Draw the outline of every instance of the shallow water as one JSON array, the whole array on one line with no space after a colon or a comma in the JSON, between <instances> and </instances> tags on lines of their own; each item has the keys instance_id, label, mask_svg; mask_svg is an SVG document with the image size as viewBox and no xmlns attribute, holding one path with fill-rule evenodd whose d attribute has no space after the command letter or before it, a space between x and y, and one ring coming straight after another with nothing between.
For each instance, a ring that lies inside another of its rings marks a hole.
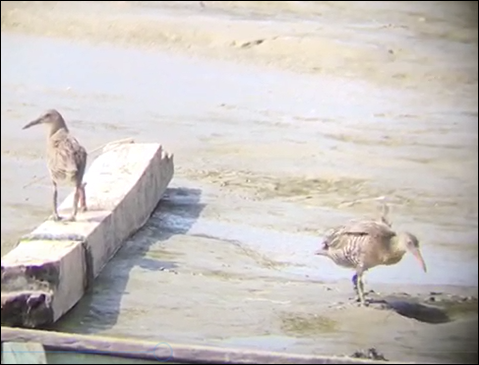
<instances>
[{"instance_id":1,"label":"shallow water","mask_svg":"<svg viewBox=\"0 0 479 365\"><path fill-rule=\"evenodd\" d=\"M458 34L466 29L457 16L447 23L445 11L421 2L416 13L404 4L363 2L372 15L369 23L340 1L328 8L320 8L330 33L343 29L330 24L337 15L348 25L348 51L336 57L353 58L351 49L367 52L376 38L405 46L420 17L439 19L428 23L428 37L414 32L415 41L401 51L409 54L398 67L411 70L407 86L349 77L347 72L308 74L240 62L203 57L199 52L183 55L154 48L133 47L136 37L129 38L129 49L117 42L94 45L72 41L89 39L90 34L69 29L63 38L28 24L17 29L5 27L2 3L1 69L2 157L2 256L9 250L19 236L31 230L50 214L51 189L48 178L23 189L36 176L47 176L43 160L44 130L22 130L22 126L51 106L61 110L73 132L89 150L110 141L131 137L138 141L160 141L175 157L176 169L172 187L193 190L171 190L170 197L143 230L153 244L130 252L133 239L98 284L115 282L136 266L122 261L132 256L152 271L132 273L130 280L153 280L161 265L154 260L184 241L191 243L202 269L222 266L204 256L203 246L194 247L195 240L217 241L235 245L257 264L249 267L249 274L278 276L284 279L321 280L348 279L351 272L336 268L331 262L312 256L324 231L354 215L376 215L377 204L372 199L387 195L392 207L391 217L396 228L414 231L420 238L429 272L424 275L412 257L406 257L398 266L373 270L367 277L373 282L477 286L477 115L477 62L466 57L477 53L477 41L440 36L445 24ZM143 16L171 19L186 14L203 19L263 21L272 8L219 7L199 12L192 3L179 10L173 2L158 4L151 5L112 4L112 14L124 22ZM423 59L414 55L419 42L440 58L429 66L437 72L436 88L424 91ZM409 32L379 33L368 30L386 13L392 21L410 25ZM297 9L281 9L266 23L296 22L304 16L310 22L312 14ZM440 73L443 67L453 67L450 49L457 49L455 71L471 75L467 82L461 77L449 78L452 73ZM95 20L84 3L79 24ZM148 299L150 286L135 291ZM108 298L97 316L108 313ZM129 27L117 36L127 39ZM112 290L122 292L125 283ZM154 258L143 263L144 254ZM367 201L348 205L359 198ZM173 234L159 238L165 230ZM100 11L106 4L94 4ZM60 4L53 11L63 11ZM227 260L244 260L239 256Z\"/></svg>"}]
</instances>

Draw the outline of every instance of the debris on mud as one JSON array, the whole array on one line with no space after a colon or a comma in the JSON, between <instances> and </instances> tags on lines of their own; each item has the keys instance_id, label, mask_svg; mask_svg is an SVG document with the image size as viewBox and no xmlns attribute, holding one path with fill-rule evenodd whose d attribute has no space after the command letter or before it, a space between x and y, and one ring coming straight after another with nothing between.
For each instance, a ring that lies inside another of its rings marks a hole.
<instances>
[{"instance_id":1,"label":"debris on mud","mask_svg":"<svg viewBox=\"0 0 479 365\"><path fill-rule=\"evenodd\" d=\"M350 357L356 358L367 359L385 361L390 361L385 358L383 354L379 352L374 348L370 348L366 350L359 350L354 352Z\"/></svg>"}]
</instances>

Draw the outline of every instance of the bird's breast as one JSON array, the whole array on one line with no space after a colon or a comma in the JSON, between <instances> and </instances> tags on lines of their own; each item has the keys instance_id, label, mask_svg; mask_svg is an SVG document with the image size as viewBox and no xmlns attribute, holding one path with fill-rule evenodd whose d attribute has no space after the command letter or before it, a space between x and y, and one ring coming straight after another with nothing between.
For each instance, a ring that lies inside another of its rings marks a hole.
<instances>
[{"instance_id":1,"label":"bird's breast","mask_svg":"<svg viewBox=\"0 0 479 365\"><path fill-rule=\"evenodd\" d=\"M393 251L383 255L383 260L382 260L384 265L393 265L398 263L402 260L404 253L400 252L395 252Z\"/></svg>"}]
</instances>

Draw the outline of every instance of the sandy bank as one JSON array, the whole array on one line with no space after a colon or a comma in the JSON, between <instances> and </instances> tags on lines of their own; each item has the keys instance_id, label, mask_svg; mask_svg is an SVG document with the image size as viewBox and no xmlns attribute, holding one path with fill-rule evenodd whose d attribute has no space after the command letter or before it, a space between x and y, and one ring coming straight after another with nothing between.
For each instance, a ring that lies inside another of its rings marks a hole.
<instances>
[{"instance_id":1,"label":"sandy bank","mask_svg":"<svg viewBox=\"0 0 479 365\"><path fill-rule=\"evenodd\" d=\"M88 4L84 2L15 2L2 2L1 31L15 31L45 36L64 37L74 40L97 42L111 42L118 45L179 51L194 55L281 68L297 72L359 78L387 86L392 85L425 91L434 86L451 87L459 92L474 91L477 95L477 3L409 4L399 5L383 4L377 6L339 2L206 2L203 9L198 2L137 2L97 2Z\"/></svg>"}]
</instances>

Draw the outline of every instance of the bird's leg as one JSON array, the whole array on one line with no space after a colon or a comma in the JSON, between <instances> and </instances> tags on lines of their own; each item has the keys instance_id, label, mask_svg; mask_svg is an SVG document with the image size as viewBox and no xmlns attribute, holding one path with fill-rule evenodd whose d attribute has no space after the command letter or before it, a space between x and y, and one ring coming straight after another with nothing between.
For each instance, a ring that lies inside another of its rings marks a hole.
<instances>
[{"instance_id":1,"label":"bird's leg","mask_svg":"<svg viewBox=\"0 0 479 365\"><path fill-rule=\"evenodd\" d=\"M357 293L358 288L357 283L358 278L357 274L354 274L352 278L352 282L354 287L354 289Z\"/></svg>"},{"instance_id":2,"label":"bird's leg","mask_svg":"<svg viewBox=\"0 0 479 365\"><path fill-rule=\"evenodd\" d=\"M87 211L86 200L85 187L86 183L82 183L80 187L80 211L83 212Z\"/></svg>"},{"instance_id":3,"label":"bird's leg","mask_svg":"<svg viewBox=\"0 0 479 365\"><path fill-rule=\"evenodd\" d=\"M364 296L364 287L362 275L361 273L359 276L358 274L358 281L357 290L360 304L364 306L366 305L365 299Z\"/></svg>"},{"instance_id":4,"label":"bird's leg","mask_svg":"<svg viewBox=\"0 0 479 365\"><path fill-rule=\"evenodd\" d=\"M358 296L359 301L362 306L366 306L366 303L364 295L364 289L363 276L364 270L362 266L359 266L357 270L356 277L356 281L357 283L356 288Z\"/></svg>"},{"instance_id":5,"label":"bird's leg","mask_svg":"<svg viewBox=\"0 0 479 365\"><path fill-rule=\"evenodd\" d=\"M55 221L59 221L60 219L60 217L57 210L57 194L58 196L57 189L57 185L54 181L53 184L54 189L53 194L53 202L52 200L53 208L53 220Z\"/></svg>"},{"instance_id":6,"label":"bird's leg","mask_svg":"<svg viewBox=\"0 0 479 365\"><path fill-rule=\"evenodd\" d=\"M357 295L355 300L359 302L361 302L361 296L359 286L359 276L358 274L354 274L354 275L352 278L352 280L355 293L356 291L356 295Z\"/></svg>"},{"instance_id":7,"label":"bird's leg","mask_svg":"<svg viewBox=\"0 0 479 365\"><path fill-rule=\"evenodd\" d=\"M364 288L363 279L362 275L359 275L358 278L358 290L359 304L360 302L362 306L363 305L365 304L364 297Z\"/></svg>"},{"instance_id":8,"label":"bird's leg","mask_svg":"<svg viewBox=\"0 0 479 365\"><path fill-rule=\"evenodd\" d=\"M68 219L68 221L75 221L78 209L78 204L80 192L80 188L77 186L75 189L74 197L73 202L72 214L71 215Z\"/></svg>"},{"instance_id":9,"label":"bird's leg","mask_svg":"<svg viewBox=\"0 0 479 365\"><path fill-rule=\"evenodd\" d=\"M352 278L352 281L355 293L356 293L356 297L355 301L359 302L360 300L360 296L358 284L358 274L354 274Z\"/></svg>"}]
</instances>

